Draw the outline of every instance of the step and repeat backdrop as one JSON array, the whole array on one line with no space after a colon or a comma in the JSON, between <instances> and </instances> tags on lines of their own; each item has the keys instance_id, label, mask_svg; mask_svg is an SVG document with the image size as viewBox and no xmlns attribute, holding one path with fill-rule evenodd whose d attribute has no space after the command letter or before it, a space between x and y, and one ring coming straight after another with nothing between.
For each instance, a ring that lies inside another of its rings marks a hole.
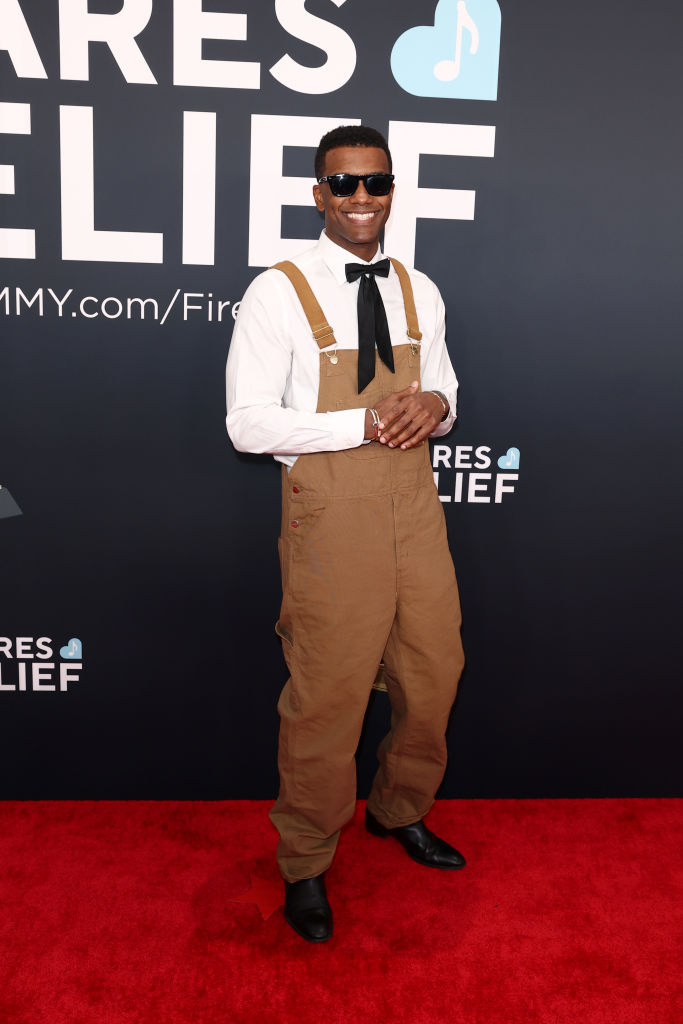
<instances>
[{"instance_id":1,"label":"step and repeat backdrop","mask_svg":"<svg viewBox=\"0 0 683 1024\"><path fill-rule=\"evenodd\" d=\"M270 458L236 454L225 432L224 365L243 290L261 269L308 247L323 227L311 200L313 154L321 134L339 123L369 123L389 136L397 194L384 250L432 276L446 300L449 349L461 383L458 426L433 446L433 466L461 588L467 665L449 735L451 757L441 796L677 795L682 693L679 640L681 457L681 264L680 3L663 0L645 14L638 0L552 4L536 0L152 0L0 0L0 798L271 798L276 792L277 697L287 675L273 626L279 610L279 472ZM359 794L366 795L389 712L386 694L372 696L359 754Z\"/></svg>"}]
</instances>

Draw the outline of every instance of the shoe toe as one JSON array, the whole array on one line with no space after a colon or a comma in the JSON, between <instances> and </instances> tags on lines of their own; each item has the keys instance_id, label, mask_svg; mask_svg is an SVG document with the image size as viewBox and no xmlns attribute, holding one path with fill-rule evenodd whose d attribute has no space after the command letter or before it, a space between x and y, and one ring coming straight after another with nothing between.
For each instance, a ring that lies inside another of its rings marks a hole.
<instances>
[{"instance_id":1,"label":"shoe toe","mask_svg":"<svg viewBox=\"0 0 683 1024\"><path fill-rule=\"evenodd\" d=\"M464 857L452 846L426 828L421 822L419 830L413 826L410 831L406 829L402 838L403 843L410 856L421 864L446 870L454 870L464 867L466 862Z\"/></svg>"},{"instance_id":2,"label":"shoe toe","mask_svg":"<svg viewBox=\"0 0 683 1024\"><path fill-rule=\"evenodd\" d=\"M320 942L328 940L332 933L332 926L331 915L321 909L296 913L285 910L285 916L288 922L298 934L310 942Z\"/></svg>"},{"instance_id":3,"label":"shoe toe","mask_svg":"<svg viewBox=\"0 0 683 1024\"><path fill-rule=\"evenodd\" d=\"M465 858L455 849L448 844L443 843L443 846L435 851L434 858L434 862L437 866L448 869L456 869L464 867L466 863Z\"/></svg>"},{"instance_id":4,"label":"shoe toe","mask_svg":"<svg viewBox=\"0 0 683 1024\"><path fill-rule=\"evenodd\" d=\"M317 911L309 914L306 923L306 931L309 936L317 941L321 941L327 939L331 932L331 922L328 915L321 911Z\"/></svg>"},{"instance_id":5,"label":"shoe toe","mask_svg":"<svg viewBox=\"0 0 683 1024\"><path fill-rule=\"evenodd\" d=\"M284 912L286 920L297 933L310 942L324 942L332 935L332 914L326 895L322 876L313 878L285 884L285 905Z\"/></svg>"}]
</instances>

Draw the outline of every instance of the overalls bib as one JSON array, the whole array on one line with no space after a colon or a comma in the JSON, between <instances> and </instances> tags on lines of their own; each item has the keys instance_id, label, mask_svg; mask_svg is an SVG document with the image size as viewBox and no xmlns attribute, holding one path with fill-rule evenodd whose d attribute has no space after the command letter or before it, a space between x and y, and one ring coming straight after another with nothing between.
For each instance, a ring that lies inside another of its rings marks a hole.
<instances>
[{"instance_id":1,"label":"overalls bib","mask_svg":"<svg viewBox=\"0 0 683 1024\"><path fill-rule=\"evenodd\" d=\"M281 790L270 815L280 835L277 854L280 871L288 882L321 874L331 863L342 826L353 816L356 797L355 755L371 690L381 661L392 709L391 728L378 750L379 766L368 801L369 811L388 828L414 823L428 813L444 773L447 757L445 732L464 662L460 633L460 605L441 504L435 487L427 443L403 452L374 441L349 450L300 455L289 473L282 470L282 523L279 541L283 599L277 628L290 674L279 700L280 729L278 762ZM357 392L357 350L321 351L317 412L371 407L420 377L419 331L409 280L402 266L393 261L402 285L411 342L393 347L395 371L392 375L376 354L375 377L359 396ZM279 264L296 288L320 347L335 339L304 277L293 264Z\"/></svg>"}]
</instances>

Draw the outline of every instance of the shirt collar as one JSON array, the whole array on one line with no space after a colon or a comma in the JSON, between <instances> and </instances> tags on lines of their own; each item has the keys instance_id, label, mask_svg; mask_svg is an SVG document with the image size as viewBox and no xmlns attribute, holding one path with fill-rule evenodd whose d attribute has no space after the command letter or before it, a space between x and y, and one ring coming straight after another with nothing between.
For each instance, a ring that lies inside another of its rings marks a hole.
<instances>
[{"instance_id":1,"label":"shirt collar","mask_svg":"<svg viewBox=\"0 0 683 1024\"><path fill-rule=\"evenodd\" d=\"M320 257L333 275L338 284L346 283L346 275L345 268L346 264L351 262L372 264L384 258L380 245L371 261L363 260L330 240L323 228L317 246Z\"/></svg>"}]
</instances>

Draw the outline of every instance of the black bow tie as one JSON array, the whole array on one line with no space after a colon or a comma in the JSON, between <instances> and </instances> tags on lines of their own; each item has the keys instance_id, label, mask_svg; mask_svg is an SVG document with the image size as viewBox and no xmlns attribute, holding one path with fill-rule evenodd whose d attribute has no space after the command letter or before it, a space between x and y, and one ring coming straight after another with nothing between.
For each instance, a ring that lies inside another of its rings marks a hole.
<instances>
[{"instance_id":1,"label":"black bow tie","mask_svg":"<svg viewBox=\"0 0 683 1024\"><path fill-rule=\"evenodd\" d=\"M375 376L375 342L380 357L389 370L394 373L393 353L385 310L374 275L388 277L390 266L390 259L384 259L371 264L350 263L345 265L347 282L353 282L360 278L357 307L358 315L358 389L359 395Z\"/></svg>"}]
</instances>

